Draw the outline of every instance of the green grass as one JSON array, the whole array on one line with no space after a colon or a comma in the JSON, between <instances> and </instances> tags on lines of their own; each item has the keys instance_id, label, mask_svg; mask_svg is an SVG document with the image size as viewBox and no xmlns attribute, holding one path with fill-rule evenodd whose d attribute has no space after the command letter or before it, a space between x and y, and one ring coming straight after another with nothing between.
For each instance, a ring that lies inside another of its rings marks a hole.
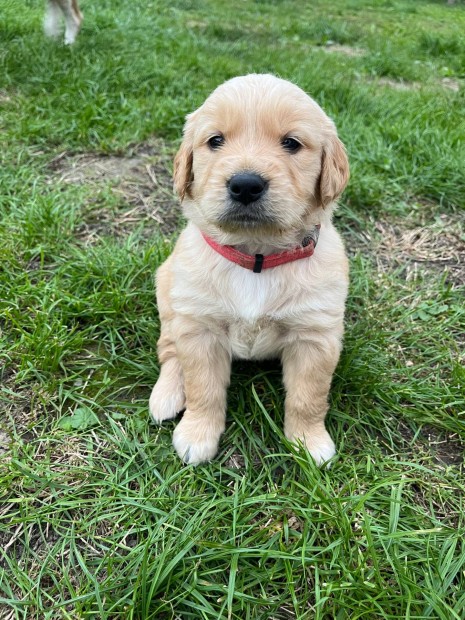
<instances>
[{"instance_id":1,"label":"green grass","mask_svg":"<svg viewBox=\"0 0 465 620\"><path fill-rule=\"evenodd\" d=\"M225 0L165 2L82 1L86 22L73 49L45 40L41 32L42 2L4 0L0 20L0 129L3 135L0 156L0 613L1 619L261 619L463 619L465 596L463 443L465 439L464 174L464 4L414 0L257 1L232 4ZM173 242L148 215L143 196L133 200L133 185L108 176L69 182L65 173L80 155L138 157L139 175L149 165L156 172L151 194L154 210L171 219L176 200L168 197L166 166L180 138L184 114L194 109L216 85L232 75L265 70L293 80L314 96L335 120L349 153L353 176L335 220L351 254L351 284L344 351L333 382L328 426L340 453L330 470L318 471L307 454L290 446L281 434L284 396L278 364L234 364L228 400L228 426L215 462L195 468L182 466L171 446L172 422L158 429L148 423L147 401L158 374L156 343L159 329L152 273L169 253ZM356 56L327 51L336 44L359 50Z\"/></svg>"}]
</instances>

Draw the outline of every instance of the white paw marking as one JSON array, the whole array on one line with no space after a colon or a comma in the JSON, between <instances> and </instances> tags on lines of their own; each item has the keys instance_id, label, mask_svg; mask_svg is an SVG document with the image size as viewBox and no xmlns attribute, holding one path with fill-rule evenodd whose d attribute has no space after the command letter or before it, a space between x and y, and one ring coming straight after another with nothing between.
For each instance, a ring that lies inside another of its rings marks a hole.
<instances>
[{"instance_id":1,"label":"white paw marking","mask_svg":"<svg viewBox=\"0 0 465 620\"><path fill-rule=\"evenodd\" d=\"M202 431L197 422L192 422L184 417L177 426L173 434L173 445L178 455L185 463L194 465L211 460L216 454L218 450L220 434L214 433L205 426Z\"/></svg>"},{"instance_id":2,"label":"white paw marking","mask_svg":"<svg viewBox=\"0 0 465 620\"><path fill-rule=\"evenodd\" d=\"M321 466L328 462L327 468L331 465L328 463L336 453L335 445L326 429L318 429L313 435L310 430L300 434L295 434L288 437L289 440L295 442L301 442L306 448L314 460L317 466Z\"/></svg>"},{"instance_id":3,"label":"white paw marking","mask_svg":"<svg viewBox=\"0 0 465 620\"><path fill-rule=\"evenodd\" d=\"M160 423L164 420L172 419L185 407L185 398L182 377L177 373L172 371L169 366L162 366L160 376L152 391L149 402L149 409L151 417L156 423Z\"/></svg>"}]
</instances>

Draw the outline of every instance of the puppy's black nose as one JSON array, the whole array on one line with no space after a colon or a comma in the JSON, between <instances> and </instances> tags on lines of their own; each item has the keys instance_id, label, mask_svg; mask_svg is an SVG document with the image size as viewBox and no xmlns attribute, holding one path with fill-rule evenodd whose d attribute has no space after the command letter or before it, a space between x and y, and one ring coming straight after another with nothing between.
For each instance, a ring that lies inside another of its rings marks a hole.
<instances>
[{"instance_id":1,"label":"puppy's black nose","mask_svg":"<svg viewBox=\"0 0 465 620\"><path fill-rule=\"evenodd\" d=\"M240 173L231 177L228 186L229 195L234 200L246 205L259 199L263 195L267 188L268 184L261 176L251 173Z\"/></svg>"}]
</instances>

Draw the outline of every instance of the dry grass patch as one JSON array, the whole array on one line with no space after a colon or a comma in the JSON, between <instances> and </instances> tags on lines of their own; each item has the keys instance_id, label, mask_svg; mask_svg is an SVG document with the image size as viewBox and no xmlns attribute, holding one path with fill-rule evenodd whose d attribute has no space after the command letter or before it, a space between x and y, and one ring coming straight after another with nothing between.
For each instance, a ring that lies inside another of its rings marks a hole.
<instances>
[{"instance_id":1,"label":"dry grass patch","mask_svg":"<svg viewBox=\"0 0 465 620\"><path fill-rule=\"evenodd\" d=\"M420 82L414 81L398 80L385 77L380 77L378 78L369 78L369 82L381 87L385 87L400 91L419 91L427 85ZM443 78L436 81L436 85L444 89L455 92L459 92L461 88L461 84L459 80L451 78Z\"/></svg>"},{"instance_id":2,"label":"dry grass patch","mask_svg":"<svg viewBox=\"0 0 465 620\"><path fill-rule=\"evenodd\" d=\"M0 429L0 458L5 459L3 458L7 458L7 454L9 449L10 443L10 439L8 435L4 431Z\"/></svg>"},{"instance_id":3,"label":"dry grass patch","mask_svg":"<svg viewBox=\"0 0 465 620\"><path fill-rule=\"evenodd\" d=\"M5 90L4 89L0 89L0 105L8 104L12 102L12 98L9 93Z\"/></svg>"},{"instance_id":4,"label":"dry grass patch","mask_svg":"<svg viewBox=\"0 0 465 620\"><path fill-rule=\"evenodd\" d=\"M460 81L458 79L450 78L442 78L440 81L441 85L445 88L451 90L455 92L459 92L461 85L460 86Z\"/></svg>"},{"instance_id":5,"label":"dry grass patch","mask_svg":"<svg viewBox=\"0 0 465 620\"><path fill-rule=\"evenodd\" d=\"M384 77L376 78L375 82L377 86L385 86L397 90L402 91L419 90L422 86L422 84L418 82L412 82L401 80L396 80Z\"/></svg>"},{"instance_id":6,"label":"dry grass patch","mask_svg":"<svg viewBox=\"0 0 465 620\"><path fill-rule=\"evenodd\" d=\"M147 236L160 229L164 234L170 234L176 229L180 214L179 202L173 194L171 169L172 153L160 140L152 140L132 148L126 155L110 155L90 153L73 154L63 152L52 160L50 168L53 172L50 183L58 182L67 184L84 185L95 189L97 194L108 186L120 205L117 210L109 208L107 202L97 199L89 207L85 217L85 223L78 235L89 241L102 235L125 236L137 227L143 225Z\"/></svg>"},{"instance_id":7,"label":"dry grass patch","mask_svg":"<svg viewBox=\"0 0 465 620\"><path fill-rule=\"evenodd\" d=\"M368 53L366 49L354 47L347 45L332 43L327 43L326 46L318 46L314 49L322 50L329 53L341 54L348 57L355 58L359 58L364 56Z\"/></svg>"},{"instance_id":8,"label":"dry grass patch","mask_svg":"<svg viewBox=\"0 0 465 620\"><path fill-rule=\"evenodd\" d=\"M21 389L16 387L16 373L14 369L10 367L8 374L6 372L2 380L2 389L0 392L0 410L1 430L2 436L6 436L8 445L10 444L9 435L9 431L13 432L13 428L24 438L37 438L36 424L47 415L47 411L42 401L47 400L47 396L39 386L32 384L27 387L21 387Z\"/></svg>"},{"instance_id":9,"label":"dry grass patch","mask_svg":"<svg viewBox=\"0 0 465 620\"><path fill-rule=\"evenodd\" d=\"M442 214L434 221L410 228L405 226L405 222L389 222L382 220L374 222L375 233L363 232L363 241L359 239L360 245L368 245L376 259L379 272L384 273L399 265L405 265L408 278L414 278L417 272L426 269L445 272L452 283L459 285L465 284L465 234L461 218L457 216Z\"/></svg>"}]
</instances>

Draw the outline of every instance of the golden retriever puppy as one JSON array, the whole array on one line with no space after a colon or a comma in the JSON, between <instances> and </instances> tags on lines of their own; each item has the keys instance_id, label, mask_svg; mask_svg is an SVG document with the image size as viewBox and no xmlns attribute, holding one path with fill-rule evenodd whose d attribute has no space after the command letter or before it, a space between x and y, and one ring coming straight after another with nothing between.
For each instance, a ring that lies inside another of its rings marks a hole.
<instances>
[{"instance_id":1,"label":"golden retriever puppy","mask_svg":"<svg viewBox=\"0 0 465 620\"><path fill-rule=\"evenodd\" d=\"M64 17L65 23L65 36L64 41L66 45L70 45L74 43L82 22L83 17L81 13L77 0L47 0L46 11L44 22L44 30L46 35L50 37L55 38L60 35L60 27L62 15Z\"/></svg>"},{"instance_id":2,"label":"golden retriever puppy","mask_svg":"<svg viewBox=\"0 0 465 620\"><path fill-rule=\"evenodd\" d=\"M199 109L188 115L182 143L174 163L174 184L189 222L177 241L174 251L156 273L157 298L162 330L157 348L162 370L150 397L150 416L157 422L172 418L185 407L184 415L174 431L173 444L180 458L193 465L214 458L226 420L226 397L232 358L250 359L281 358L286 393L284 431L289 440L304 444L318 465L327 461L335 454L335 446L325 427L328 393L341 348L344 308L348 285L348 265L343 244L330 219L334 203L348 181L349 168L345 150L330 119L316 103L296 85L273 76L253 74L232 79L217 88Z\"/></svg>"}]
</instances>

